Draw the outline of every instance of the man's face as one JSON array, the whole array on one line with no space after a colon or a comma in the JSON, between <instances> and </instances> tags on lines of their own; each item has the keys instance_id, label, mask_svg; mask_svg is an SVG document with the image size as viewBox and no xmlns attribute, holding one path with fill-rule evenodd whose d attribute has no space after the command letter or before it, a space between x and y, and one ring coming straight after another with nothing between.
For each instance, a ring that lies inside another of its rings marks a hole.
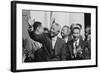
<instances>
[{"instance_id":1,"label":"man's face","mask_svg":"<svg viewBox=\"0 0 100 73\"><path fill-rule=\"evenodd\" d=\"M88 26L85 31L85 34L87 37L90 33L90 28Z\"/></svg>"},{"instance_id":2,"label":"man's face","mask_svg":"<svg viewBox=\"0 0 100 73\"><path fill-rule=\"evenodd\" d=\"M74 40L77 40L80 36L80 30L78 29L73 29L73 36Z\"/></svg>"},{"instance_id":3,"label":"man's face","mask_svg":"<svg viewBox=\"0 0 100 73\"><path fill-rule=\"evenodd\" d=\"M44 32L43 27L42 25L37 28L39 33L42 34Z\"/></svg>"},{"instance_id":4,"label":"man's face","mask_svg":"<svg viewBox=\"0 0 100 73\"><path fill-rule=\"evenodd\" d=\"M88 37L90 40L91 36L91 31L90 27L87 27L85 31L85 35L87 39Z\"/></svg>"},{"instance_id":5,"label":"man's face","mask_svg":"<svg viewBox=\"0 0 100 73\"><path fill-rule=\"evenodd\" d=\"M50 33L51 37L54 37L58 35L60 31L60 26L58 26L54 23L51 27L50 29Z\"/></svg>"},{"instance_id":6,"label":"man's face","mask_svg":"<svg viewBox=\"0 0 100 73\"><path fill-rule=\"evenodd\" d=\"M61 36L64 37L68 36L70 32L70 29L67 27L63 27L61 31Z\"/></svg>"}]
</instances>

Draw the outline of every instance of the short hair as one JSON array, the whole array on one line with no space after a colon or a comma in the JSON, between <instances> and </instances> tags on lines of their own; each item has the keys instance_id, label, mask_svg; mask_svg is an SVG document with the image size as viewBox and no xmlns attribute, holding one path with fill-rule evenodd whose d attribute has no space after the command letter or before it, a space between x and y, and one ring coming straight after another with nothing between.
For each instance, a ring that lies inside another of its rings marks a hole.
<instances>
[{"instance_id":1,"label":"short hair","mask_svg":"<svg viewBox=\"0 0 100 73\"><path fill-rule=\"evenodd\" d=\"M59 30L60 33L61 25L55 22L56 23L51 24L53 25L54 24L60 28L58 28Z\"/></svg>"},{"instance_id":2,"label":"short hair","mask_svg":"<svg viewBox=\"0 0 100 73\"><path fill-rule=\"evenodd\" d=\"M77 25L81 28L79 29L82 29L82 25L80 24L75 24Z\"/></svg>"},{"instance_id":3,"label":"short hair","mask_svg":"<svg viewBox=\"0 0 100 73\"><path fill-rule=\"evenodd\" d=\"M44 26L44 31L49 31L49 29L45 27Z\"/></svg>"},{"instance_id":4,"label":"short hair","mask_svg":"<svg viewBox=\"0 0 100 73\"><path fill-rule=\"evenodd\" d=\"M36 31L38 27L42 25L42 23L38 21L36 21L36 23L35 21L33 25L34 31Z\"/></svg>"},{"instance_id":5,"label":"short hair","mask_svg":"<svg viewBox=\"0 0 100 73\"><path fill-rule=\"evenodd\" d=\"M78 23L76 24L71 24L70 29L73 30L73 28L78 27L80 29L82 29L82 25Z\"/></svg>"},{"instance_id":6,"label":"short hair","mask_svg":"<svg viewBox=\"0 0 100 73\"><path fill-rule=\"evenodd\" d=\"M66 25L65 25L62 27L66 27L70 29L70 27Z\"/></svg>"},{"instance_id":7,"label":"short hair","mask_svg":"<svg viewBox=\"0 0 100 73\"><path fill-rule=\"evenodd\" d=\"M91 28L91 25L85 25L87 26L84 28L89 28L87 27Z\"/></svg>"},{"instance_id":8,"label":"short hair","mask_svg":"<svg viewBox=\"0 0 100 73\"><path fill-rule=\"evenodd\" d=\"M77 29L80 31L80 28L76 27L75 26L72 30L72 34L74 30Z\"/></svg>"}]
</instances>

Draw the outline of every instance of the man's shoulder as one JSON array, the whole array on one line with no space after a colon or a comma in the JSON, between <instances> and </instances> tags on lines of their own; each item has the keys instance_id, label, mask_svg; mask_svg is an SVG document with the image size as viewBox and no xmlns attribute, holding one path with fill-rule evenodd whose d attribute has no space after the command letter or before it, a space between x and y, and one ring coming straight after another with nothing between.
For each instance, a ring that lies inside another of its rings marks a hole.
<instances>
[{"instance_id":1,"label":"man's shoulder","mask_svg":"<svg viewBox=\"0 0 100 73\"><path fill-rule=\"evenodd\" d=\"M84 41L81 37L79 43L82 45L86 44L85 43L85 39Z\"/></svg>"},{"instance_id":2,"label":"man's shoulder","mask_svg":"<svg viewBox=\"0 0 100 73\"><path fill-rule=\"evenodd\" d=\"M43 33L44 36L50 38L50 34L48 33Z\"/></svg>"},{"instance_id":3,"label":"man's shoulder","mask_svg":"<svg viewBox=\"0 0 100 73\"><path fill-rule=\"evenodd\" d=\"M62 38L58 37L57 38L58 42L61 43L65 44L65 42Z\"/></svg>"},{"instance_id":4,"label":"man's shoulder","mask_svg":"<svg viewBox=\"0 0 100 73\"><path fill-rule=\"evenodd\" d=\"M72 45L73 44L73 40L71 38L71 40L67 42L67 46Z\"/></svg>"}]
</instances>

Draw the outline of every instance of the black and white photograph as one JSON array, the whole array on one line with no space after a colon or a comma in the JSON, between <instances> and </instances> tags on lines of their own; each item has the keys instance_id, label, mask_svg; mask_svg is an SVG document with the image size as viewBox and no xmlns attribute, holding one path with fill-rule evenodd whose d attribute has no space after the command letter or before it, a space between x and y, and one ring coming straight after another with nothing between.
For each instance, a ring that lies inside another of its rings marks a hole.
<instances>
[{"instance_id":1,"label":"black and white photograph","mask_svg":"<svg viewBox=\"0 0 100 73\"><path fill-rule=\"evenodd\" d=\"M96 31L97 25L97 16L96 11L97 7L95 6L67 5L59 4L41 3L29 2L31 3L23 2L12 2L12 11L14 16L12 18L12 32L14 36L14 31L16 36L17 37L13 36L13 39L16 39L16 44L14 43L15 41L11 41L13 42L12 58L13 65L12 66L12 71L16 71L33 70L39 70L62 69L72 68L91 67L96 67L97 65L97 54L96 39L97 41L96 35L97 29ZM15 51L14 48L16 48L17 49ZM15 9L13 8L16 7Z\"/></svg>"},{"instance_id":2,"label":"black and white photograph","mask_svg":"<svg viewBox=\"0 0 100 73\"><path fill-rule=\"evenodd\" d=\"M76 60L80 60L91 59L91 14L89 13L82 13L68 12L64 12L42 11L22 10L22 32L23 48L23 56L22 58L24 63L29 62L41 62L58 61Z\"/></svg>"}]
</instances>

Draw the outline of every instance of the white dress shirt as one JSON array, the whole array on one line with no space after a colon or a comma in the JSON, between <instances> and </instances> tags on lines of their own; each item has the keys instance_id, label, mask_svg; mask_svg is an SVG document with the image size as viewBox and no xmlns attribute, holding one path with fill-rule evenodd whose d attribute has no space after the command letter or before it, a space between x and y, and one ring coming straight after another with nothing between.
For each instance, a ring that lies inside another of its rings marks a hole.
<instances>
[{"instance_id":1,"label":"white dress shirt","mask_svg":"<svg viewBox=\"0 0 100 73\"><path fill-rule=\"evenodd\" d=\"M65 40L64 41L67 43L68 41L68 37L63 39Z\"/></svg>"},{"instance_id":2,"label":"white dress shirt","mask_svg":"<svg viewBox=\"0 0 100 73\"><path fill-rule=\"evenodd\" d=\"M57 35L56 37L53 37L52 40L52 44L53 50L57 39Z\"/></svg>"}]
</instances>

